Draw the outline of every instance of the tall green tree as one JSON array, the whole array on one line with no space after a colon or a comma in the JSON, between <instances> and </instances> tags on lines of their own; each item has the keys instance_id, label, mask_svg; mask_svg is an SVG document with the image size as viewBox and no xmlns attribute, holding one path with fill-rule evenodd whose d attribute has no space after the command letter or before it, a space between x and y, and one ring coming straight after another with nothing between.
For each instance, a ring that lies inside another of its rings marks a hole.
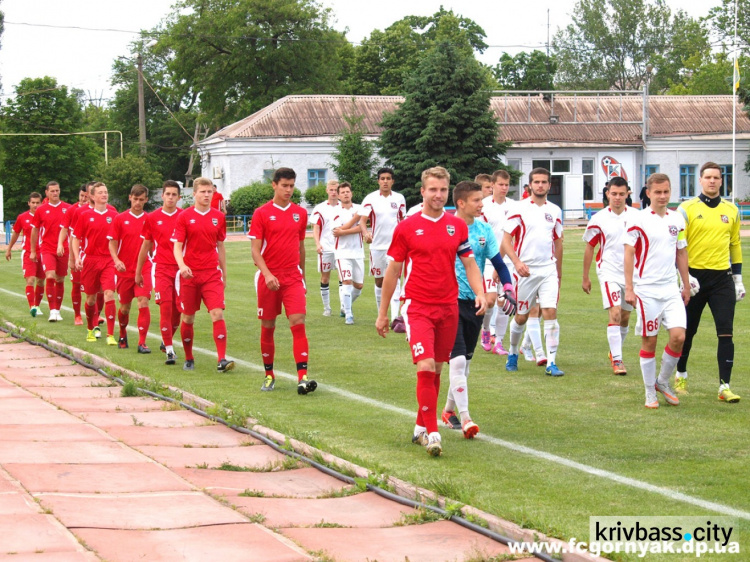
<instances>
[{"instance_id":1,"label":"tall green tree","mask_svg":"<svg viewBox=\"0 0 750 562\"><path fill-rule=\"evenodd\" d=\"M734 43L735 0L721 0L721 5L712 8L709 12L708 19L712 30L725 47L731 47ZM737 4L737 33L739 40L738 45L741 52L747 54L750 47L750 0L736 0Z\"/></svg>"},{"instance_id":2,"label":"tall green tree","mask_svg":"<svg viewBox=\"0 0 750 562\"><path fill-rule=\"evenodd\" d=\"M423 169L438 165L448 168L453 183L472 178L478 173L490 172L503 167L499 159L509 145L498 141L498 123L490 107L490 92L486 88L486 70L470 54L449 43L438 43L420 63L414 74L406 83L405 101L393 112L385 115L382 124L385 129L380 138L381 154L396 171L396 186L412 205L420 199L419 190Z\"/></svg>"},{"instance_id":3,"label":"tall green tree","mask_svg":"<svg viewBox=\"0 0 750 562\"><path fill-rule=\"evenodd\" d=\"M375 147L372 141L367 140L361 126L362 118L356 106L356 100L352 100L351 113L345 117L347 127L336 140L332 166L339 180L349 182L352 186L353 199L357 203L361 202L365 195L376 188L377 184L373 176L374 169L377 164Z\"/></svg>"},{"instance_id":4,"label":"tall green tree","mask_svg":"<svg viewBox=\"0 0 750 562\"><path fill-rule=\"evenodd\" d=\"M493 72L498 82L498 87L503 90L554 90L554 76L557 70L557 64L554 58L538 50L530 52L521 52L514 56L504 53L501 57L498 64L494 67Z\"/></svg>"},{"instance_id":5,"label":"tall green tree","mask_svg":"<svg viewBox=\"0 0 750 562\"><path fill-rule=\"evenodd\" d=\"M5 205L9 214L23 212L29 191L42 190L48 181L54 180L60 183L63 200L77 201L79 186L93 178L95 167L104 156L90 137L77 136L0 136L0 151L5 155L1 178L5 188ZM0 114L3 133L64 133L81 132L83 113L80 92L69 92L67 87L59 85L54 78L46 77L37 79L25 78L15 89L15 97L9 99Z\"/></svg>"},{"instance_id":6,"label":"tall green tree","mask_svg":"<svg viewBox=\"0 0 750 562\"><path fill-rule=\"evenodd\" d=\"M346 57L351 56L351 46L345 39L344 34L333 29L330 22L330 9L324 8L315 0L180 0L161 29L155 52L165 57L167 70L174 84L184 84L194 95L206 124L214 128L224 126L248 115L289 94L310 94L338 92Z\"/></svg>"},{"instance_id":7,"label":"tall green tree","mask_svg":"<svg viewBox=\"0 0 750 562\"><path fill-rule=\"evenodd\" d=\"M141 184L149 188L149 199L152 199L157 190L161 187L163 180L161 174L153 168L147 159L129 153L123 158L112 159L107 166L102 162L97 169L97 178L108 186L109 202L117 208L122 210L128 207L128 196L133 185Z\"/></svg>"},{"instance_id":8,"label":"tall green tree","mask_svg":"<svg viewBox=\"0 0 750 562\"><path fill-rule=\"evenodd\" d=\"M706 30L681 10L674 14L664 0L578 0L572 15L572 23L554 35L553 49L558 66L557 86L572 89L640 89L650 79L650 91L659 93L679 81L686 60L698 53L706 53L710 50ZM653 73L649 76L648 69L651 64Z\"/></svg>"},{"instance_id":9,"label":"tall green tree","mask_svg":"<svg viewBox=\"0 0 750 562\"><path fill-rule=\"evenodd\" d=\"M451 10L441 9L431 16L408 16L397 21L383 31L376 30L355 49L349 80L349 88L352 93L360 95L399 95L403 93L405 81L416 69L422 59L437 42L449 42L465 50L483 53L488 45L484 42L486 35L483 29L474 21L456 14Z\"/></svg>"}]
</instances>

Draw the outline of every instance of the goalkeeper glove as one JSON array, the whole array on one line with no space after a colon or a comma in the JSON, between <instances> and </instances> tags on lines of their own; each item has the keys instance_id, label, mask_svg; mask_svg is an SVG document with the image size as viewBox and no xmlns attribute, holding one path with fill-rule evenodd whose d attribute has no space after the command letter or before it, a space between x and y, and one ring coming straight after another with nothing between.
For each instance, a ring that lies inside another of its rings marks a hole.
<instances>
[{"instance_id":1,"label":"goalkeeper glove","mask_svg":"<svg viewBox=\"0 0 750 562\"><path fill-rule=\"evenodd\" d=\"M512 284L508 283L503 286L505 301L503 305L503 311L506 315L510 316L515 313L517 304L515 291Z\"/></svg>"},{"instance_id":2,"label":"goalkeeper glove","mask_svg":"<svg viewBox=\"0 0 750 562\"><path fill-rule=\"evenodd\" d=\"M746 293L744 286L742 282L742 274L736 274L732 275L735 287L736 301L740 301L745 297Z\"/></svg>"}]
</instances>

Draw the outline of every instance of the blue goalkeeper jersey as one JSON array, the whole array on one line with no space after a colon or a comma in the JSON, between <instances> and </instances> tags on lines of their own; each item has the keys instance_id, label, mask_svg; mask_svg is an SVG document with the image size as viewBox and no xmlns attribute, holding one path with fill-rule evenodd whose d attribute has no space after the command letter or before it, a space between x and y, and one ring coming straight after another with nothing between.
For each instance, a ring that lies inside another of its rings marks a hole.
<instances>
[{"instance_id":1,"label":"blue goalkeeper jersey","mask_svg":"<svg viewBox=\"0 0 750 562\"><path fill-rule=\"evenodd\" d=\"M481 273L487 260L499 253L499 247L495 236L491 226L487 223L481 220L475 219L471 225L468 225L469 233L469 241L477 264ZM455 271L458 282L459 290L459 299L474 300L476 296L472 290L469 284L464 266L460 259L456 257L455 267Z\"/></svg>"}]
</instances>

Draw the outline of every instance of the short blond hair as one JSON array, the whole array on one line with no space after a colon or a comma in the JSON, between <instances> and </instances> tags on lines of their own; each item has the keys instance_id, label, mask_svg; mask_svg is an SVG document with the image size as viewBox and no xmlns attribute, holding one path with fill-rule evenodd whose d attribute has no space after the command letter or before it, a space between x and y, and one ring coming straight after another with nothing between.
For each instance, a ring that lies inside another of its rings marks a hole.
<instances>
[{"instance_id":1,"label":"short blond hair","mask_svg":"<svg viewBox=\"0 0 750 562\"><path fill-rule=\"evenodd\" d=\"M648 177L646 184L647 185L647 189L651 189L654 184L658 184L665 183L669 184L671 189L671 183L669 178L666 174L660 173L654 173Z\"/></svg>"},{"instance_id":2,"label":"short blond hair","mask_svg":"<svg viewBox=\"0 0 750 562\"><path fill-rule=\"evenodd\" d=\"M334 185L338 186L339 185L339 181L336 179L331 179L327 181L327 187L333 186Z\"/></svg>"},{"instance_id":3,"label":"short blond hair","mask_svg":"<svg viewBox=\"0 0 750 562\"><path fill-rule=\"evenodd\" d=\"M424 170L421 176L421 180L423 184L425 183L427 178L432 177L439 179L446 180L450 183L450 175L448 171L444 167L438 166L437 166Z\"/></svg>"},{"instance_id":4,"label":"short blond hair","mask_svg":"<svg viewBox=\"0 0 750 562\"><path fill-rule=\"evenodd\" d=\"M211 179L204 177L199 177L194 180L193 184L193 188L195 189L201 186L208 186L212 188L213 190L213 182Z\"/></svg>"}]
</instances>

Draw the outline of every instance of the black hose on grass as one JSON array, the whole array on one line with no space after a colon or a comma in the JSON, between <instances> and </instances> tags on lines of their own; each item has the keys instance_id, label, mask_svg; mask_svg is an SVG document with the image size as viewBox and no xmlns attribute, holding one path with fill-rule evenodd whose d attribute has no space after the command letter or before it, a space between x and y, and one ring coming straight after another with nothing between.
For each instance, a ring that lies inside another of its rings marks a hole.
<instances>
[{"instance_id":1,"label":"black hose on grass","mask_svg":"<svg viewBox=\"0 0 750 562\"><path fill-rule=\"evenodd\" d=\"M351 485L356 485L356 480L314 460L280 446L277 442L256 431L229 422L220 417L208 413L182 401L145 389L137 388L138 392L154 398L176 404L189 411L215 422L220 423L233 430L250 436L262 442L278 452L304 462L326 474ZM409 507L431 511L465 528L505 545L517 544L519 542L453 514L439 507L430 505L395 494L367 482L366 489L394 502ZM125 381L106 372L102 369L47 344L30 339L5 327L0 326L0 331L35 346L41 347L97 373L122 386L126 385ZM560 562L559 560L543 553L528 553L536 558L548 562Z\"/></svg>"}]
</instances>

